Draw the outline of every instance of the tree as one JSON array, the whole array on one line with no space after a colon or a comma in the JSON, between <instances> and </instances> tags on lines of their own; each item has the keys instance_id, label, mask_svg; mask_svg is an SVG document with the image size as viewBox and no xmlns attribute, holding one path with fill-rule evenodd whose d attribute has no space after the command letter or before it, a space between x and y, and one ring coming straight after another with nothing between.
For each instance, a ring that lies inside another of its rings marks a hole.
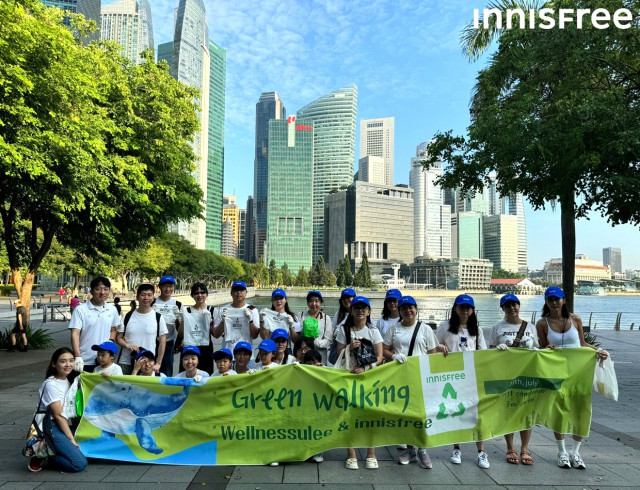
<instances>
[{"instance_id":1,"label":"tree","mask_svg":"<svg viewBox=\"0 0 640 490\"><path fill-rule=\"evenodd\" d=\"M503 269L497 268L493 268L492 273L492 279L524 279L527 275L511 272Z\"/></svg>"},{"instance_id":2,"label":"tree","mask_svg":"<svg viewBox=\"0 0 640 490\"><path fill-rule=\"evenodd\" d=\"M351 261L348 255L345 255L345 256L343 260L343 270L344 280L345 286L349 286L353 285L354 278L353 275L351 267Z\"/></svg>"},{"instance_id":3,"label":"tree","mask_svg":"<svg viewBox=\"0 0 640 490\"><path fill-rule=\"evenodd\" d=\"M300 268L296 277L295 284L297 286L303 287L307 287L311 285L308 272L306 271L304 267L300 267Z\"/></svg>"},{"instance_id":4,"label":"tree","mask_svg":"<svg viewBox=\"0 0 640 490\"><path fill-rule=\"evenodd\" d=\"M640 180L638 157L640 150L640 140L637 136L640 119L640 53L637 48L640 38L638 29L594 29L589 24L578 30L573 22L561 29L522 29L500 30L494 25L485 32L472 33L466 29L463 49L474 59L487 48L492 37L499 37L498 49L491 57L489 66L479 72L471 103L471 121L467 137L453 136L451 132L438 133L429 147L428 166L440 158L450 164L439 183L450 188L461 186L467 192L479 191L490 173L495 172L499 193L504 194L523 193L536 210L549 203L560 204L563 266L563 285L569 310L573 309L575 238L575 220L586 216L590 210L598 211L613 224L640 223L640 208L635 201ZM554 10L584 6L583 2L562 0L554 3ZM624 5L619 1L609 0L600 5L612 12ZM503 11L514 6L515 1L505 0L497 4ZM637 0L624 4L634 12L640 5Z\"/></svg>"},{"instance_id":5,"label":"tree","mask_svg":"<svg viewBox=\"0 0 640 490\"><path fill-rule=\"evenodd\" d=\"M336 285L341 288L346 286L343 269L343 259L341 259L338 263L337 269L336 272Z\"/></svg>"},{"instance_id":6,"label":"tree","mask_svg":"<svg viewBox=\"0 0 640 490\"><path fill-rule=\"evenodd\" d=\"M282 266L280 270L280 275L282 280L282 284L285 286L292 286L294 282L292 275L287 263L285 262Z\"/></svg>"},{"instance_id":7,"label":"tree","mask_svg":"<svg viewBox=\"0 0 640 490\"><path fill-rule=\"evenodd\" d=\"M196 106L197 91L178 82L169 75L167 66L155 65L150 52L142 65L135 66L119 55L114 44L83 46L63 24L61 10L46 8L36 0L10 0L0 3L0 126L0 215L3 225L2 236L18 296L28 306L35 275L54 240L90 257L98 253L109 254L121 248L133 248L164 231L168 223L198 217L202 210L202 192L192 176L195 155L189 144L198 125ZM87 25L82 16L71 16L76 32L84 32Z\"/></svg>"},{"instance_id":8,"label":"tree","mask_svg":"<svg viewBox=\"0 0 640 490\"><path fill-rule=\"evenodd\" d=\"M268 271L269 279L269 283L272 287L278 284L278 268L277 268L275 259L271 259L269 263Z\"/></svg>"},{"instance_id":9,"label":"tree","mask_svg":"<svg viewBox=\"0 0 640 490\"><path fill-rule=\"evenodd\" d=\"M368 258L366 252L363 252L362 260L361 264L356 273L354 277L354 285L358 287L369 288L373 285L369 266L368 262Z\"/></svg>"}]
</instances>

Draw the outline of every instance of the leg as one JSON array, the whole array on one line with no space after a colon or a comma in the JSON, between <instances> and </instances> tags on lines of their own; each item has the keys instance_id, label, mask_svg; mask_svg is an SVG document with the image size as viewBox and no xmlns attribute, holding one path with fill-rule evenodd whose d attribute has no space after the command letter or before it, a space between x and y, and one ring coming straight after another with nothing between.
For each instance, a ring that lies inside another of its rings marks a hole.
<instances>
[{"instance_id":1,"label":"leg","mask_svg":"<svg viewBox=\"0 0 640 490\"><path fill-rule=\"evenodd\" d=\"M521 445L521 454L522 464L527 465L532 465L534 462L530 452L528 449L528 445L530 440L532 431L529 429L520 431Z\"/></svg>"},{"instance_id":2,"label":"leg","mask_svg":"<svg viewBox=\"0 0 640 490\"><path fill-rule=\"evenodd\" d=\"M51 458L52 462L62 471L70 473L81 472L87 467L87 460L78 447L76 447L58 427L56 423L52 421L52 429L54 445L57 454Z\"/></svg>"},{"instance_id":3,"label":"leg","mask_svg":"<svg viewBox=\"0 0 640 490\"><path fill-rule=\"evenodd\" d=\"M356 452L354 448L348 448L347 451L347 458L345 462L345 467L348 469L357 470L358 468L358 464Z\"/></svg>"},{"instance_id":4,"label":"leg","mask_svg":"<svg viewBox=\"0 0 640 490\"><path fill-rule=\"evenodd\" d=\"M559 467L564 468L570 468L571 466L569 456L566 451L565 443L564 438L564 434L561 434L554 431L554 435L556 442L558 446L558 450L557 463Z\"/></svg>"},{"instance_id":5,"label":"leg","mask_svg":"<svg viewBox=\"0 0 640 490\"><path fill-rule=\"evenodd\" d=\"M164 374L168 377L172 377L173 373L174 351L173 353L175 340L167 341L164 354L161 365L160 372Z\"/></svg>"},{"instance_id":6,"label":"leg","mask_svg":"<svg viewBox=\"0 0 640 490\"><path fill-rule=\"evenodd\" d=\"M507 446L506 459L508 463L513 464L519 464L519 459L516 451L514 448L513 443L514 433L504 435Z\"/></svg>"},{"instance_id":7,"label":"leg","mask_svg":"<svg viewBox=\"0 0 640 490\"><path fill-rule=\"evenodd\" d=\"M378 463L377 461L375 447L369 447L368 449L367 447L366 466L365 464L366 469L378 469Z\"/></svg>"}]
</instances>

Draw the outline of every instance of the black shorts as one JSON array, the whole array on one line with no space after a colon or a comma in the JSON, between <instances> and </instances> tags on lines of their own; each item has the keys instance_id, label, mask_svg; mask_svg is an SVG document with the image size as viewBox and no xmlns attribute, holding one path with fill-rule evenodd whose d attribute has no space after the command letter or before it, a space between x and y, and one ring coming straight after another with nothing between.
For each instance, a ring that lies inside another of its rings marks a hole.
<instances>
[{"instance_id":1,"label":"black shorts","mask_svg":"<svg viewBox=\"0 0 640 490\"><path fill-rule=\"evenodd\" d=\"M26 329L20 329L19 325L17 324L15 324L13 328L12 333L16 334L20 334L25 333L26 335Z\"/></svg>"}]
</instances>

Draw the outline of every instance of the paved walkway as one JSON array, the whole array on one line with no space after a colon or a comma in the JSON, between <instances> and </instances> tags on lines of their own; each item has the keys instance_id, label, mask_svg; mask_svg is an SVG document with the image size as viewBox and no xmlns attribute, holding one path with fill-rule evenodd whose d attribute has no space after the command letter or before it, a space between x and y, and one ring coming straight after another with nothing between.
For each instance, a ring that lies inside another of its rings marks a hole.
<instances>
[{"instance_id":1,"label":"paved walkway","mask_svg":"<svg viewBox=\"0 0 640 490\"><path fill-rule=\"evenodd\" d=\"M615 403L594 394L592 432L580 451L588 467L585 471L560 469L555 462L557 450L552 434L547 428L534 428L531 447L535 464L531 467L510 465L504 460L505 444L501 437L485 442L492 468L482 471L475 463L475 445L463 444L463 464L455 467L449 461L450 447L442 447L429 450L435 466L430 470L423 470L414 463L401 467L395 462L395 448L378 448L380 469L352 471L344 469L345 450L339 449L326 452L324 464L290 463L275 467L252 466L200 467L129 464L91 459L88 469L79 474L64 474L48 468L39 473L30 473L26 467L27 460L19 453L37 401L37 389L42 381L52 350L21 353L0 352L0 486L4 489L38 489L76 488L111 489L117 486L118 490L156 488L160 485L163 489L208 488L235 490L266 490L286 488L325 488L386 490L431 489L454 485L460 488L564 488L587 489L640 488L640 427L637 410L640 405L640 364L637 354L640 350L640 332L595 331L599 341L613 354L620 388L620 401ZM67 323L45 323L59 346L68 344ZM0 328L8 323L0 321Z\"/></svg>"}]
</instances>

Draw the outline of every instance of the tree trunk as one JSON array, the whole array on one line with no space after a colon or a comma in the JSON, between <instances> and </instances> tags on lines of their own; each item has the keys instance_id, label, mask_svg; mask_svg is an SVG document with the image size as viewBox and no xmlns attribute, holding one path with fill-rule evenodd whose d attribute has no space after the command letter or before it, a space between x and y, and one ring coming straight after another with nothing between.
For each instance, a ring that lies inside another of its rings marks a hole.
<instances>
[{"instance_id":1,"label":"tree trunk","mask_svg":"<svg viewBox=\"0 0 640 490\"><path fill-rule=\"evenodd\" d=\"M563 289L566 299L566 304L569 312L573 312L574 302L575 261L576 249L575 218L575 198L572 192L560 199L561 215L562 258L563 285Z\"/></svg>"},{"instance_id":2,"label":"tree trunk","mask_svg":"<svg viewBox=\"0 0 640 490\"><path fill-rule=\"evenodd\" d=\"M26 323L30 324L30 311L32 290L35 278L35 272L31 270L28 270L23 280L23 278L19 268L15 268L11 270L13 282L15 286L18 297L22 302L22 304L26 309Z\"/></svg>"}]
</instances>

